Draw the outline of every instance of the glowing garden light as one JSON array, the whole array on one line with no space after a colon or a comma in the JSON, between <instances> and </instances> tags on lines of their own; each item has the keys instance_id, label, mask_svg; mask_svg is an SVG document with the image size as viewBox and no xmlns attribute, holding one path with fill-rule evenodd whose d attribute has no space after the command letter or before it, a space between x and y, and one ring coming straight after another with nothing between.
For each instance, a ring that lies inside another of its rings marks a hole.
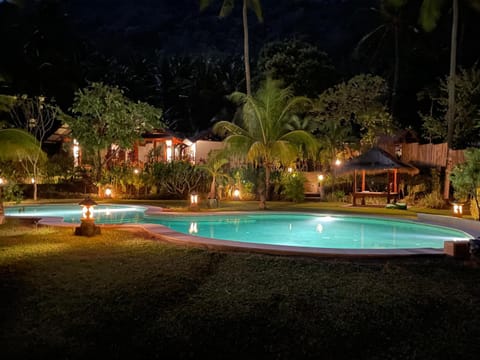
<instances>
[{"instance_id":1,"label":"glowing garden light","mask_svg":"<svg viewBox=\"0 0 480 360\"><path fill-rule=\"evenodd\" d=\"M78 204L82 207L82 215L80 227L75 228L75 235L88 236L92 236L100 234L100 228L94 224L94 212L93 207L98 204L88 196L82 201Z\"/></svg>"},{"instance_id":2,"label":"glowing garden light","mask_svg":"<svg viewBox=\"0 0 480 360\"><path fill-rule=\"evenodd\" d=\"M235 200L239 200L240 198L240 191L239 189L235 189L233 192L234 201Z\"/></svg>"},{"instance_id":3,"label":"glowing garden light","mask_svg":"<svg viewBox=\"0 0 480 360\"><path fill-rule=\"evenodd\" d=\"M193 191L190 195L190 209L193 210L198 210L199 202L199 196L197 192Z\"/></svg>"},{"instance_id":4,"label":"glowing garden light","mask_svg":"<svg viewBox=\"0 0 480 360\"><path fill-rule=\"evenodd\" d=\"M454 216L458 217L462 217L463 215L463 203L452 203L453 208L452 208Z\"/></svg>"}]
</instances>

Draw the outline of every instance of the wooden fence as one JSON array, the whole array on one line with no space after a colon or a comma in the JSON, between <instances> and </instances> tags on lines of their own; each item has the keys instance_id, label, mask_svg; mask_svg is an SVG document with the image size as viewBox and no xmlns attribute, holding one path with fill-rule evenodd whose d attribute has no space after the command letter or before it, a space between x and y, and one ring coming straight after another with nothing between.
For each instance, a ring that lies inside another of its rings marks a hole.
<instances>
[{"instance_id":1,"label":"wooden fence","mask_svg":"<svg viewBox=\"0 0 480 360\"><path fill-rule=\"evenodd\" d=\"M409 143L404 143L396 146L401 146L401 160L404 162L436 167L446 167L447 163L447 143L437 144L429 144ZM465 161L464 150L450 150L451 165L452 167ZM384 147L385 150L393 154L391 146Z\"/></svg>"}]
</instances>

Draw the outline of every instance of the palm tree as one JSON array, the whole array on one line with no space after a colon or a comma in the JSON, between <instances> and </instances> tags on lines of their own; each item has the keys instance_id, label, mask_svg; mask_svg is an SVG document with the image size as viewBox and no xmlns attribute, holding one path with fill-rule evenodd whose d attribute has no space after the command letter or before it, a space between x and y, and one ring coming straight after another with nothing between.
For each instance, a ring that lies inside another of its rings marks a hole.
<instances>
[{"instance_id":1,"label":"palm tree","mask_svg":"<svg viewBox=\"0 0 480 360\"><path fill-rule=\"evenodd\" d=\"M453 139L455 124L455 97L456 75L457 36L458 30L459 4L459 0L452 0L452 18L451 37L450 60L450 66L448 82L448 104L446 117L447 121L447 152L448 150L447 159L450 159L450 150L453 145ZM431 31L435 29L440 18L445 1L433 0L423 0L420 11L420 22L423 28L427 31ZM450 183L448 173L445 179L444 194L444 198L449 198L449 187ZM480 9L480 0L468 0L467 2L473 7L478 10ZM447 160L447 173L450 172L451 162Z\"/></svg>"},{"instance_id":2,"label":"palm tree","mask_svg":"<svg viewBox=\"0 0 480 360\"><path fill-rule=\"evenodd\" d=\"M18 161L26 158L29 154L38 152L40 148L40 144L32 135L25 131L18 129L0 129L0 161ZM4 208L2 194L2 188L0 185L0 224L4 223Z\"/></svg>"},{"instance_id":3,"label":"palm tree","mask_svg":"<svg viewBox=\"0 0 480 360\"><path fill-rule=\"evenodd\" d=\"M303 130L289 128L293 122L295 114L304 110L306 105L310 105L310 99L303 97L294 97L290 88L281 88L279 80L273 80L269 78L262 85L253 97L243 93L235 92L230 97L232 101L242 106L242 126L226 121L221 121L214 125L214 132L228 135L225 140L228 150L243 157L248 162L263 169L265 174L264 189L260 188L260 208L265 209L270 179L271 168L277 163L286 166L295 160L299 154L299 146L303 147L308 154L313 155L317 147L317 142L311 133Z\"/></svg>"},{"instance_id":4,"label":"palm tree","mask_svg":"<svg viewBox=\"0 0 480 360\"><path fill-rule=\"evenodd\" d=\"M371 7L370 9L378 13L382 19L382 23L362 37L355 49L355 53L358 53L361 47L368 42L377 42L379 47L381 45L389 33L393 35L394 54L393 79L392 84L391 103L392 115L395 116L397 107L397 98L399 86L400 56L400 35L402 15L401 11L408 1L409 0L380 0L379 8Z\"/></svg>"},{"instance_id":5,"label":"palm tree","mask_svg":"<svg viewBox=\"0 0 480 360\"><path fill-rule=\"evenodd\" d=\"M217 180L222 179L229 179L228 174L224 173L224 166L229 163L228 159L225 156L225 152L221 150L213 151L209 152L208 158L206 164L198 166L210 175L212 179L209 192L208 199L216 199L216 188Z\"/></svg>"},{"instance_id":6,"label":"palm tree","mask_svg":"<svg viewBox=\"0 0 480 360\"><path fill-rule=\"evenodd\" d=\"M459 0L452 0L452 18L451 37L450 60L450 66L448 84L448 107L446 116L447 118L447 139L448 147L451 148L453 143L453 138L455 123L455 94L457 58L457 38L459 18ZM423 28L428 32L435 29L441 16L443 7L446 2L437 0L423 0L420 11L420 22ZM480 0L467 0L466 2L476 10L480 10Z\"/></svg>"},{"instance_id":7,"label":"palm tree","mask_svg":"<svg viewBox=\"0 0 480 360\"><path fill-rule=\"evenodd\" d=\"M244 44L244 60L245 70L246 92L247 95L251 95L251 77L250 72L249 49L249 42L248 19L247 12L248 8L252 9L255 13L259 22L263 21L262 11L261 4L260 0L243 0L242 14L243 22ZM235 0L224 0L219 14L220 17L225 17L229 15L233 9ZM200 0L200 10L202 11L211 4L213 0Z\"/></svg>"}]
</instances>

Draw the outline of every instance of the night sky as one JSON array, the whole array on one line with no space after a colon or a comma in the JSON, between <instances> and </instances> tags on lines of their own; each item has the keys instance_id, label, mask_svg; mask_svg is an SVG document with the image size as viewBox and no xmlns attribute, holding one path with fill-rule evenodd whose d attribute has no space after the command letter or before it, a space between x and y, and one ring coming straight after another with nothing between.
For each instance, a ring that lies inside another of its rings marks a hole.
<instances>
[{"instance_id":1,"label":"night sky","mask_svg":"<svg viewBox=\"0 0 480 360\"><path fill-rule=\"evenodd\" d=\"M127 95L136 100L146 101L165 110L178 108L186 104L173 104L167 89L155 92L153 83L160 75L154 73L162 66L159 59L175 56L224 58L231 55L241 65L243 53L241 7L238 0L234 11L228 18L218 19L220 0L201 13L197 0L95 0L44 0L26 2L31 5L19 14L3 2L0 6L0 29L3 42L4 55L0 59L0 73L7 81L0 85L5 93L41 94L54 98L66 111L71 105L74 91L84 86L90 81L100 81L126 89ZM337 72L337 83L361 73L370 73L382 76L391 84L393 73L393 41L391 32L387 30L364 48L361 58L354 56L356 45L363 36L387 21L378 14L379 0L261 0L265 21L259 24L253 13L249 11L252 76L256 77L256 62L263 46L272 41L295 38L311 43L328 54ZM450 37L450 13L445 11L437 29L431 33L425 33L418 25L418 2L414 1L401 13L403 21L400 42L400 123L404 126L419 124L416 94L426 87L438 84L438 79L448 74ZM471 67L480 57L477 41L480 34L479 14L463 7L460 14L458 66ZM195 117L190 120L189 131L200 130L208 126L226 104L218 102L217 108L202 112L191 105L187 111ZM238 85L231 83L219 97L223 97ZM177 111L176 117L188 116ZM193 92L190 99L197 96Z\"/></svg>"}]
</instances>

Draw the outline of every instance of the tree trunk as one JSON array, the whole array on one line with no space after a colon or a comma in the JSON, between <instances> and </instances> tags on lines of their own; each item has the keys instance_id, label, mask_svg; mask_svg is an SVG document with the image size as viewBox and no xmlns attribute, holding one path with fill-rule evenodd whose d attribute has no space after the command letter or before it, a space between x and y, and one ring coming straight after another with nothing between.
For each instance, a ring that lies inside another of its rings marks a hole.
<instances>
[{"instance_id":1,"label":"tree trunk","mask_svg":"<svg viewBox=\"0 0 480 360\"><path fill-rule=\"evenodd\" d=\"M2 193L3 191L1 185L0 188L0 225L4 223L5 216L4 210L3 197L2 199L3 194Z\"/></svg>"},{"instance_id":2,"label":"tree trunk","mask_svg":"<svg viewBox=\"0 0 480 360\"><path fill-rule=\"evenodd\" d=\"M260 190L260 199L259 208L262 210L266 209L266 201L268 200L268 196L270 179L270 169L268 165L266 165L265 168L265 181L263 184L263 189Z\"/></svg>"},{"instance_id":3,"label":"tree trunk","mask_svg":"<svg viewBox=\"0 0 480 360\"><path fill-rule=\"evenodd\" d=\"M395 58L394 63L394 73L392 90L391 105L392 115L394 119L396 119L397 113L397 100L398 88L399 78L400 58L399 54L400 50L399 45L399 27L398 20L397 18L394 28L394 53Z\"/></svg>"},{"instance_id":4,"label":"tree trunk","mask_svg":"<svg viewBox=\"0 0 480 360\"><path fill-rule=\"evenodd\" d=\"M450 191L450 180L449 178L451 170L451 156L450 151L453 147L453 139L455 124L455 97L456 75L456 58L458 23L458 0L453 0L452 28L451 33L450 71L448 81L448 98L447 121L447 160L444 187L444 199L448 199Z\"/></svg>"},{"instance_id":5,"label":"tree trunk","mask_svg":"<svg viewBox=\"0 0 480 360\"><path fill-rule=\"evenodd\" d=\"M249 37L248 28L247 5L247 0L243 0L243 9L242 13L243 19L244 41L244 55L245 73L246 89L246 93L249 97L251 94L251 83L250 74L249 51Z\"/></svg>"},{"instance_id":6,"label":"tree trunk","mask_svg":"<svg viewBox=\"0 0 480 360\"><path fill-rule=\"evenodd\" d=\"M213 176L210 189L209 198L212 199L216 198L216 178L217 177Z\"/></svg>"},{"instance_id":7,"label":"tree trunk","mask_svg":"<svg viewBox=\"0 0 480 360\"><path fill-rule=\"evenodd\" d=\"M35 178L35 182L33 184L33 200L36 201L37 201L38 188L37 183Z\"/></svg>"}]
</instances>

